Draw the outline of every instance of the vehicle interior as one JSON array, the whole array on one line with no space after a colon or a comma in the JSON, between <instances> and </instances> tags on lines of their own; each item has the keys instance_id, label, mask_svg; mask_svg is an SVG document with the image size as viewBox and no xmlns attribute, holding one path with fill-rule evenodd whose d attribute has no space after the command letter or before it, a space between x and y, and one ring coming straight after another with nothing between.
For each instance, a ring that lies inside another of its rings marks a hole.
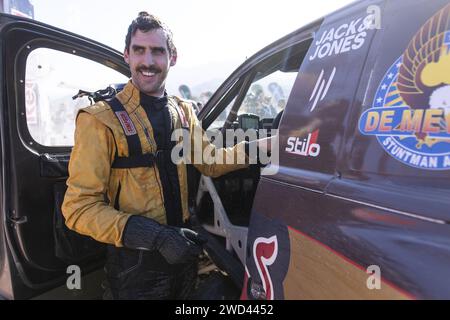
<instances>
[{"instance_id":1,"label":"vehicle interior","mask_svg":"<svg viewBox=\"0 0 450 320\"><path fill-rule=\"evenodd\" d=\"M311 42L307 40L266 57L259 62L246 73L241 76L222 98L215 108L202 118L204 127L214 143L218 132L223 134L218 136L224 140L220 145L229 146L226 132L242 129L242 131L253 130L257 134L241 137L236 134L233 144L246 140L268 137L276 133L287 101L304 58ZM200 227L200 232L205 232L209 239L207 251L211 254L214 262L229 274L238 288L242 285L246 255L246 248L248 228L254 199L263 166L258 163L251 165L246 169L236 171L217 178L210 178L202 175L193 168L189 168L190 182L189 194L191 209Z\"/></svg>"}]
</instances>

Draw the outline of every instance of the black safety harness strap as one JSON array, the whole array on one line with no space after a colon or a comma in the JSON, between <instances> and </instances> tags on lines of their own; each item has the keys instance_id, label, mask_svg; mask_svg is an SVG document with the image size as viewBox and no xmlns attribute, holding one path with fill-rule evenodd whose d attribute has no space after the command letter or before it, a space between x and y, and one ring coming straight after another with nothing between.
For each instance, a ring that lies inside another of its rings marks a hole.
<instances>
[{"instance_id":1,"label":"black safety harness strap","mask_svg":"<svg viewBox=\"0 0 450 320\"><path fill-rule=\"evenodd\" d=\"M129 157L137 156L142 154L142 150L141 145L137 131L135 126L121 102L117 98L114 98L108 101L108 103L111 107L114 113L118 119L122 127L127 140L128 147L129 151Z\"/></svg>"},{"instance_id":2,"label":"black safety harness strap","mask_svg":"<svg viewBox=\"0 0 450 320\"><path fill-rule=\"evenodd\" d=\"M119 157L117 152L111 168L128 168L151 167L155 164L155 155L152 153L146 154L142 154L142 148L138 134L135 126L121 102L117 98L113 98L107 101L120 123L126 138L128 146L129 157Z\"/></svg>"},{"instance_id":3,"label":"black safety harness strap","mask_svg":"<svg viewBox=\"0 0 450 320\"><path fill-rule=\"evenodd\" d=\"M129 155L128 157L118 157L117 151L111 168L121 169L145 167L151 167L156 166L159 170L164 200L164 205L166 212L167 224L175 226L182 226L182 210L178 178L176 166L172 170L167 167L171 161L171 148L167 149L161 149L154 153L142 154L142 147L135 126L124 107L116 97L107 101L120 123L127 140ZM176 110L181 121L182 127L189 130L189 125L184 112L178 105L179 104L171 102ZM119 186L114 207L119 211L119 198L121 186ZM167 110L166 127L171 129L171 118Z\"/></svg>"},{"instance_id":4,"label":"black safety harness strap","mask_svg":"<svg viewBox=\"0 0 450 320\"><path fill-rule=\"evenodd\" d=\"M121 169L128 168L151 167L154 165L156 156L152 153L148 153L150 154L142 154L137 156L125 157L115 157L114 161L112 165L112 168Z\"/></svg>"},{"instance_id":5,"label":"black safety harness strap","mask_svg":"<svg viewBox=\"0 0 450 320\"><path fill-rule=\"evenodd\" d=\"M166 159L170 159L171 150L159 150L155 153L142 154L142 146L135 126L128 113L120 101L116 98L113 98L107 101L121 125L127 141L129 156L127 157L118 157L117 151L111 168L121 169L126 168L153 167L157 161L157 157L162 157ZM189 129L189 124L183 110L179 107L177 103L169 99L177 112L181 121L183 129Z\"/></svg>"}]
</instances>

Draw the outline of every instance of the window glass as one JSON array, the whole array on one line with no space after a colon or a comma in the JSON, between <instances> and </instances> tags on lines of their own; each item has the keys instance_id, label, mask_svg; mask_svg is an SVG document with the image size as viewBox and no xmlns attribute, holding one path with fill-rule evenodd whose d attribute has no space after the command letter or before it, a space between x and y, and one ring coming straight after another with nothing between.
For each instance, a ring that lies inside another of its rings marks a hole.
<instances>
[{"instance_id":1,"label":"window glass","mask_svg":"<svg viewBox=\"0 0 450 320\"><path fill-rule=\"evenodd\" d=\"M77 94L80 89L87 91L94 91L105 88L111 84L128 82L127 77L112 69L96 62L74 55L52 49L38 48L30 53L27 59L26 70L25 93L27 126L33 139L40 144L46 146L72 146L74 142L75 119L78 109L91 105L87 98L73 100L72 97Z\"/></svg>"},{"instance_id":2,"label":"window glass","mask_svg":"<svg viewBox=\"0 0 450 320\"><path fill-rule=\"evenodd\" d=\"M288 97L291 91L297 75L297 72L285 72L277 71L269 75L252 83L249 90L246 95L238 114L251 113L258 115L260 119L271 118L275 118L280 111L284 109Z\"/></svg>"},{"instance_id":3,"label":"window glass","mask_svg":"<svg viewBox=\"0 0 450 320\"><path fill-rule=\"evenodd\" d=\"M236 98L235 96L233 99L228 105L220 114L209 127L208 131L209 130L216 130L221 129L224 125L226 121L228 115L235 102Z\"/></svg>"},{"instance_id":4,"label":"window glass","mask_svg":"<svg viewBox=\"0 0 450 320\"><path fill-rule=\"evenodd\" d=\"M257 115L261 119L274 119L280 111L284 109L288 98L294 83L297 76L297 72L288 72L276 71L260 79L259 78L260 73L256 75L255 80L251 85L238 111L238 115L242 114L251 113ZM210 130L222 128L235 102L236 96L227 106L210 126Z\"/></svg>"}]
</instances>

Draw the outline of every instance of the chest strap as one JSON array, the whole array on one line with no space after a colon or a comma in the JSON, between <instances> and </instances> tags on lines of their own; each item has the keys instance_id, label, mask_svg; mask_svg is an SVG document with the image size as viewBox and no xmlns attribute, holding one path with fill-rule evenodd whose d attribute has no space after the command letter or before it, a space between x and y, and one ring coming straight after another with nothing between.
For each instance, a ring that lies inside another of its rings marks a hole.
<instances>
[{"instance_id":1,"label":"chest strap","mask_svg":"<svg viewBox=\"0 0 450 320\"><path fill-rule=\"evenodd\" d=\"M116 117L118 118L126 138L128 147L129 157L119 157L116 150L116 155L111 167L114 168L128 168L151 167L155 164L155 154L151 153L147 154L142 154L142 146L135 126L121 102L117 98L113 98L107 101Z\"/></svg>"},{"instance_id":2,"label":"chest strap","mask_svg":"<svg viewBox=\"0 0 450 320\"><path fill-rule=\"evenodd\" d=\"M166 159L170 159L171 150L159 150L155 153L142 154L142 146L135 126L121 102L117 98L113 98L107 101L116 117L118 118L126 138L128 146L129 157L119 157L116 150L116 155L111 167L114 168L129 168L150 167L154 166L158 158L164 157ZM180 118L183 128L189 130L189 124L183 109L175 102L172 103ZM169 99L170 102L173 99Z\"/></svg>"}]
</instances>

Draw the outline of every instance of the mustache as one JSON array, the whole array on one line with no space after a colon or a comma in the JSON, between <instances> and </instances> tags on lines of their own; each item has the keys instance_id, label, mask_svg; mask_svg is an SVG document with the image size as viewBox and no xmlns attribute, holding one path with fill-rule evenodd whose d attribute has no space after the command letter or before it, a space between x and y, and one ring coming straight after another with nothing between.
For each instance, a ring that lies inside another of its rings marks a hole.
<instances>
[{"instance_id":1,"label":"mustache","mask_svg":"<svg viewBox=\"0 0 450 320\"><path fill-rule=\"evenodd\" d=\"M136 68L137 73L138 72L143 72L141 71L153 73L159 73L163 71L155 66L140 66Z\"/></svg>"}]
</instances>

